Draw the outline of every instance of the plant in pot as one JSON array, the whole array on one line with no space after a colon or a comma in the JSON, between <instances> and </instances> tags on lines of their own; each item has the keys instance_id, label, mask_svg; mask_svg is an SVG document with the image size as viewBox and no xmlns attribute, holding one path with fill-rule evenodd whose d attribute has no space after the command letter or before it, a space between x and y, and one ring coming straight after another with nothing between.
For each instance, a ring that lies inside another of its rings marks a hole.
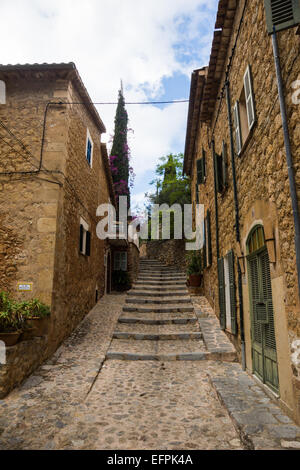
<instances>
[{"instance_id":1,"label":"plant in pot","mask_svg":"<svg viewBox=\"0 0 300 470\"><path fill-rule=\"evenodd\" d=\"M4 342L7 347L14 346L18 341L21 335L24 324L24 318L16 308L14 302L9 298L8 294L4 292L0 292L0 340Z\"/></svg>"},{"instance_id":2,"label":"plant in pot","mask_svg":"<svg viewBox=\"0 0 300 470\"><path fill-rule=\"evenodd\" d=\"M202 277L202 264L200 255L195 252L192 252L188 259L187 273L189 277L188 282L188 283L190 287L198 287L201 285Z\"/></svg>"},{"instance_id":3,"label":"plant in pot","mask_svg":"<svg viewBox=\"0 0 300 470\"><path fill-rule=\"evenodd\" d=\"M27 326L31 331L27 334L30 336L43 336L47 333L48 327L48 322L50 315L50 308L46 305L37 299L31 299L33 300L23 302L19 304L19 306L26 321Z\"/></svg>"},{"instance_id":4,"label":"plant in pot","mask_svg":"<svg viewBox=\"0 0 300 470\"><path fill-rule=\"evenodd\" d=\"M119 291L126 291L130 289L131 285L130 276L129 278L128 272L119 270L121 271L114 271L113 274L113 284L115 289Z\"/></svg>"}]
</instances>

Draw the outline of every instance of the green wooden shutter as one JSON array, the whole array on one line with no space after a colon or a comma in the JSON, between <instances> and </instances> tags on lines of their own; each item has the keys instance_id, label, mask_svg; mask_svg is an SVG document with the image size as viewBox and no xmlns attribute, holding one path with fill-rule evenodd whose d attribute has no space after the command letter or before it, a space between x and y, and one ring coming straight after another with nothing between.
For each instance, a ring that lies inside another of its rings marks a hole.
<instances>
[{"instance_id":1,"label":"green wooden shutter","mask_svg":"<svg viewBox=\"0 0 300 470\"><path fill-rule=\"evenodd\" d=\"M223 181L222 174L223 170L222 165L222 156L219 155L215 153L215 167L216 177L217 191L220 193L222 193L224 188L223 187Z\"/></svg>"},{"instance_id":2,"label":"green wooden shutter","mask_svg":"<svg viewBox=\"0 0 300 470\"><path fill-rule=\"evenodd\" d=\"M265 5L267 25L268 33L271 34L274 32L274 26L276 32L298 25L300 22L300 9L299 0L265 0Z\"/></svg>"},{"instance_id":3,"label":"green wooden shutter","mask_svg":"<svg viewBox=\"0 0 300 470\"><path fill-rule=\"evenodd\" d=\"M211 231L211 219L210 212L208 209L207 214L206 222L207 224L206 228L207 232L207 248L208 258L207 262L208 266L211 266L212 264L212 250Z\"/></svg>"},{"instance_id":4,"label":"green wooden shutter","mask_svg":"<svg viewBox=\"0 0 300 470\"><path fill-rule=\"evenodd\" d=\"M224 259L222 259L224 258L218 259L218 273L219 293L219 297L220 319L220 325L222 330L225 330L226 326L226 308L225 291L225 287L224 266Z\"/></svg>"},{"instance_id":5,"label":"green wooden shutter","mask_svg":"<svg viewBox=\"0 0 300 470\"><path fill-rule=\"evenodd\" d=\"M203 165L203 161L202 159L198 159L197 162L197 184L203 184L204 180Z\"/></svg>"},{"instance_id":6,"label":"green wooden shutter","mask_svg":"<svg viewBox=\"0 0 300 470\"><path fill-rule=\"evenodd\" d=\"M222 171L223 187L226 188L228 184L228 180L227 163L227 147L224 141L223 140L222 153Z\"/></svg>"},{"instance_id":7,"label":"green wooden shutter","mask_svg":"<svg viewBox=\"0 0 300 470\"><path fill-rule=\"evenodd\" d=\"M86 233L86 256L90 256L91 252L91 234L88 230Z\"/></svg>"},{"instance_id":8,"label":"green wooden shutter","mask_svg":"<svg viewBox=\"0 0 300 470\"><path fill-rule=\"evenodd\" d=\"M203 248L203 268L204 270L207 266L207 262L206 247L207 242L206 235L206 219L204 219L203 224L204 243Z\"/></svg>"},{"instance_id":9,"label":"green wooden shutter","mask_svg":"<svg viewBox=\"0 0 300 470\"><path fill-rule=\"evenodd\" d=\"M202 158L203 174L205 178L207 176L206 167L206 153L204 149L202 151Z\"/></svg>"},{"instance_id":10,"label":"green wooden shutter","mask_svg":"<svg viewBox=\"0 0 300 470\"><path fill-rule=\"evenodd\" d=\"M79 246L79 252L82 253L83 249L83 242L84 228L82 224L80 224L80 229Z\"/></svg>"},{"instance_id":11,"label":"green wooden shutter","mask_svg":"<svg viewBox=\"0 0 300 470\"><path fill-rule=\"evenodd\" d=\"M262 276L262 284L261 288L262 290L263 298L265 302L267 310L268 323L265 327L265 342L267 347L275 351L276 351L276 341L275 336L274 317L272 296L271 277L270 272L268 252L266 251L260 258L261 262Z\"/></svg>"},{"instance_id":12,"label":"green wooden shutter","mask_svg":"<svg viewBox=\"0 0 300 470\"><path fill-rule=\"evenodd\" d=\"M196 201L197 204L199 204L199 193L198 184L196 184L195 187Z\"/></svg>"},{"instance_id":13,"label":"green wooden shutter","mask_svg":"<svg viewBox=\"0 0 300 470\"><path fill-rule=\"evenodd\" d=\"M230 288L230 295L231 317L231 328L232 334L236 335L237 333L237 318L236 297L235 272L234 269L234 254L232 250L228 255L229 278Z\"/></svg>"}]
</instances>

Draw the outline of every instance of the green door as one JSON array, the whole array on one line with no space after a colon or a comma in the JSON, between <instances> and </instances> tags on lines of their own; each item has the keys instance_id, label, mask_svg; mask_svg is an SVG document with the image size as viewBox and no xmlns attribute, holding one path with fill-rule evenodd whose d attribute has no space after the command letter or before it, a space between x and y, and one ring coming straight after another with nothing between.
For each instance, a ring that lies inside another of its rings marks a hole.
<instances>
[{"instance_id":1,"label":"green door","mask_svg":"<svg viewBox=\"0 0 300 470\"><path fill-rule=\"evenodd\" d=\"M251 319L251 323L253 371L262 381L275 391L278 392L279 387L274 321L274 317L269 259L268 252L265 243L263 231L263 227L257 227L252 233L248 246L249 279L250 291Z\"/></svg>"}]
</instances>

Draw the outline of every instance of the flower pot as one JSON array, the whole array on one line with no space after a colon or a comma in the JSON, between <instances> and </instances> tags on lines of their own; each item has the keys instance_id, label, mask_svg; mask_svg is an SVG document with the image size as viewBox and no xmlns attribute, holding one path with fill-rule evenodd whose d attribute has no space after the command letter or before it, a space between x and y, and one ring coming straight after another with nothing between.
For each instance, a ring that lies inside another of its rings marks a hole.
<instances>
[{"instance_id":1,"label":"flower pot","mask_svg":"<svg viewBox=\"0 0 300 470\"><path fill-rule=\"evenodd\" d=\"M5 333L0 333L0 341L3 341L7 347L14 346L18 341L20 337L21 333L20 331L15 331L17 332Z\"/></svg>"},{"instance_id":2,"label":"flower pot","mask_svg":"<svg viewBox=\"0 0 300 470\"><path fill-rule=\"evenodd\" d=\"M27 321L28 325L33 328L33 336L41 337L47 334L48 326L48 318L41 318L35 317L37 318L29 318Z\"/></svg>"},{"instance_id":3,"label":"flower pot","mask_svg":"<svg viewBox=\"0 0 300 470\"><path fill-rule=\"evenodd\" d=\"M27 341L31 339L35 336L35 329L32 327L30 327L22 332L21 337L21 341Z\"/></svg>"},{"instance_id":4,"label":"flower pot","mask_svg":"<svg viewBox=\"0 0 300 470\"><path fill-rule=\"evenodd\" d=\"M202 276L197 274L193 274L189 276L189 286L192 287L198 287L202 284L201 283Z\"/></svg>"}]
</instances>

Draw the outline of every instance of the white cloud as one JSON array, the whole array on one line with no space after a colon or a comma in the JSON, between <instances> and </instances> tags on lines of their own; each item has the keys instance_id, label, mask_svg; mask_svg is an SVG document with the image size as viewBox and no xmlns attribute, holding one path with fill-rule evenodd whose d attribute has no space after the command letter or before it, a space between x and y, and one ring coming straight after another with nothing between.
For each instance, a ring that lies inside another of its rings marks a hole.
<instances>
[{"instance_id":1,"label":"white cloud","mask_svg":"<svg viewBox=\"0 0 300 470\"><path fill-rule=\"evenodd\" d=\"M195 60L194 50L189 50L186 56L189 60L180 63L175 47L182 44L184 52L188 48L189 42L198 38L198 49L195 54L207 60L212 34L207 33L207 23L215 14L217 0L150 0L84 0L1 0L0 7L1 29L0 27L1 63L67 62L74 61L93 100L98 101L116 101L121 78L124 83L127 101L153 99L159 96L162 91L162 79L179 72L190 76L192 69L204 65ZM139 176L145 171L154 167L158 157L170 152L183 149L186 121L187 105L174 105L161 110L152 106L128 107L131 124L135 131L132 141L133 164ZM113 133L113 124L115 107L99 106L99 111L109 133ZM182 29L187 21L189 26L183 34ZM185 97L176 95L176 99ZM178 149L179 142L182 148Z\"/></svg>"}]
</instances>

